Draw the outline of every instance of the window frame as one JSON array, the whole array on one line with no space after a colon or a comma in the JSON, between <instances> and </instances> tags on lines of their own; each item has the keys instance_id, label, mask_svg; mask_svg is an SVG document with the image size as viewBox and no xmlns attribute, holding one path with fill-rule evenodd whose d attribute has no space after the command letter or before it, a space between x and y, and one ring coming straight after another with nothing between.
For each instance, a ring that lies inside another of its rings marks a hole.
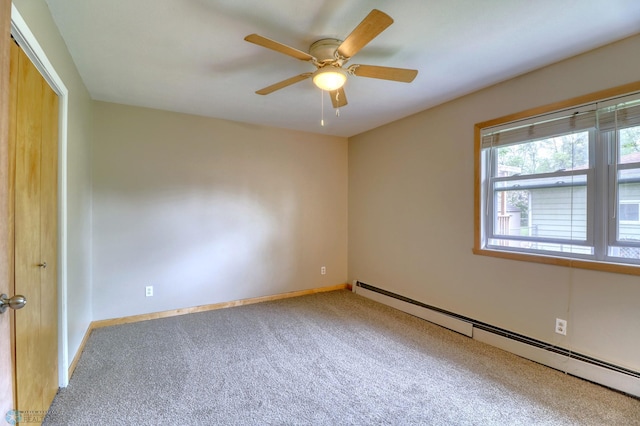
<instances>
[{"instance_id":1,"label":"window frame","mask_svg":"<svg viewBox=\"0 0 640 426\"><path fill-rule=\"evenodd\" d=\"M483 153L482 140L482 129L506 125L513 122L530 119L535 117L614 98L640 91L640 81L639 81L539 107L474 124L474 245L472 250L474 254L500 258L569 267L634 275L640 275L640 264L626 263L619 263L607 253L594 253L593 257L586 259L574 254L570 257L561 257L557 254L552 253L537 253L513 250L501 250L494 247L484 247L483 242L492 236L486 236L482 221L483 209L483 201L488 199L485 191L487 187L486 180L483 171L483 166L489 161ZM586 207L592 209L597 221L607 214L610 204L607 200L597 200ZM609 194L606 188L607 176L596 176L590 183L600 194ZM602 243L607 246L607 233L595 226L591 235L586 238L593 238L596 242L594 247ZM595 157L601 159L603 155Z\"/></svg>"}]
</instances>

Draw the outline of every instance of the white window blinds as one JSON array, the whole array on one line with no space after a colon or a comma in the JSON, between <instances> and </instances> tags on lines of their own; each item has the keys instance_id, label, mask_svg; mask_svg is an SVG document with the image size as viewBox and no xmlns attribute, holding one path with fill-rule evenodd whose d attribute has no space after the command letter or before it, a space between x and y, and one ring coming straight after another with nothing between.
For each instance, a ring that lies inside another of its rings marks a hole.
<instances>
[{"instance_id":1,"label":"white window blinds","mask_svg":"<svg viewBox=\"0 0 640 426\"><path fill-rule=\"evenodd\" d=\"M528 141L534 141L564 134L572 133L583 130L596 127L596 112L595 105L591 105L590 108L585 108L581 110L574 110L569 113L565 112L559 117L537 117L536 121L525 123L511 123L512 127L493 129L483 129L482 134L482 149L511 145Z\"/></svg>"},{"instance_id":2,"label":"white window blinds","mask_svg":"<svg viewBox=\"0 0 640 426\"><path fill-rule=\"evenodd\" d=\"M562 111L517 122L508 123L497 127L482 129L482 149L498 147L521 143L527 141L532 141L597 127L602 131L618 129L640 125L640 101L636 94L593 104L585 105L577 109Z\"/></svg>"}]
</instances>

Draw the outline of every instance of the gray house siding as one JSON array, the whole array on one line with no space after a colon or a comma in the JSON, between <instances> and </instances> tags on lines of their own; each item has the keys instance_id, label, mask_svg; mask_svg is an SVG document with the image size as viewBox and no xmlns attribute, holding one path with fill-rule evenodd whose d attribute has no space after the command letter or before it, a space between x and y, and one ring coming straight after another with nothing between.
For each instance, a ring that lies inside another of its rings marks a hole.
<instances>
[{"instance_id":1,"label":"gray house siding","mask_svg":"<svg viewBox=\"0 0 640 426\"><path fill-rule=\"evenodd\" d=\"M636 215L640 210L640 184L635 183L620 185L619 195L618 196L620 205L629 204L629 215L620 215L619 230L619 237L621 240L634 241L640 241L640 218Z\"/></svg>"},{"instance_id":2,"label":"gray house siding","mask_svg":"<svg viewBox=\"0 0 640 426\"><path fill-rule=\"evenodd\" d=\"M558 188L543 188L531 190L529 223L530 235L545 238L559 238L580 241L586 240L587 234L587 196L585 187L562 187Z\"/></svg>"}]
</instances>

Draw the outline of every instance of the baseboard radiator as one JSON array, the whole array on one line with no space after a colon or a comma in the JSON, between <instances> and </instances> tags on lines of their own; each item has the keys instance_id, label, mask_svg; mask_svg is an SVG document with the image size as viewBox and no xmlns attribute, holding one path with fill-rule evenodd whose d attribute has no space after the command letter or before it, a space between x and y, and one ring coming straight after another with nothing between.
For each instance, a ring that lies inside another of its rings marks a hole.
<instances>
[{"instance_id":1,"label":"baseboard radiator","mask_svg":"<svg viewBox=\"0 0 640 426\"><path fill-rule=\"evenodd\" d=\"M640 372L634 371L531 338L450 312L359 281L354 281L351 291L363 296L452 330L456 332L566 373L591 381L636 397L640 397Z\"/></svg>"}]
</instances>

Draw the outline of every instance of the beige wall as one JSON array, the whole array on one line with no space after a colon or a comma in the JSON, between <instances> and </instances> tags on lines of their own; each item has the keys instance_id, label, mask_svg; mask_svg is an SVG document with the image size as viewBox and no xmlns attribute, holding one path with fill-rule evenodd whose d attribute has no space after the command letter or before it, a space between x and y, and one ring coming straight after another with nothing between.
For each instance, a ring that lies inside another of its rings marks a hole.
<instances>
[{"instance_id":1,"label":"beige wall","mask_svg":"<svg viewBox=\"0 0 640 426\"><path fill-rule=\"evenodd\" d=\"M94 320L126 316L247 298L345 283L347 276L347 139L249 125L222 120L100 102L93 106L95 133L93 152L94 181L93 240L93 292ZM145 298L145 285L154 285L154 297ZM327 266L327 275L320 275L320 266Z\"/></svg>"},{"instance_id":2,"label":"beige wall","mask_svg":"<svg viewBox=\"0 0 640 426\"><path fill-rule=\"evenodd\" d=\"M349 139L349 279L362 281L462 315L639 371L640 367L640 281L638 277L505 260L473 255L473 148L473 127L475 123L638 80L640 65L640 35L509 81ZM568 335L564 337L554 333L555 317L568 319Z\"/></svg>"},{"instance_id":3,"label":"beige wall","mask_svg":"<svg viewBox=\"0 0 640 426\"><path fill-rule=\"evenodd\" d=\"M67 164L67 199L60 202L66 202L68 227L67 244L68 249L67 277L68 335L67 340L70 358L74 356L92 319L91 304L91 259L90 255L91 243L91 167L90 163L91 113L91 100L66 47L51 17L46 3L41 0L13 0L14 4L32 32L69 92L69 112L66 160Z\"/></svg>"}]
</instances>

